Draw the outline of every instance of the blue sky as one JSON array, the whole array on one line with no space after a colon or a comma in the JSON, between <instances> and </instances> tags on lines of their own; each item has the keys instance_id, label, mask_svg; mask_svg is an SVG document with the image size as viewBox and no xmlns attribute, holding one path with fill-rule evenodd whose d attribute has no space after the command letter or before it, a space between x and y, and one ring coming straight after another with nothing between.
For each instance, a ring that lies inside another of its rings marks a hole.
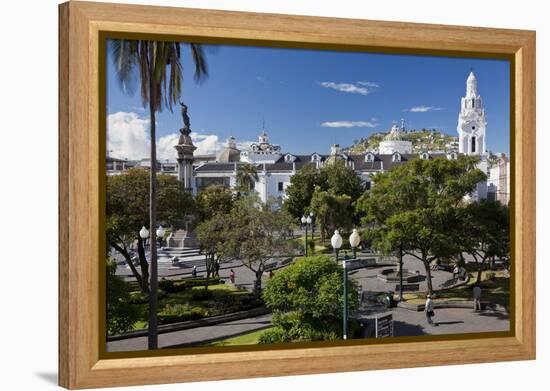
<instances>
[{"instance_id":1,"label":"blue sky","mask_svg":"<svg viewBox=\"0 0 550 391\"><path fill-rule=\"evenodd\" d=\"M394 121L405 119L407 128L435 128L451 135L456 135L457 118L468 74L472 68L478 79L478 90L483 99L488 119L487 136L487 148L492 151L509 153L509 62L501 60L379 54L229 46L223 45L206 52L210 76L203 84L195 84L193 77L193 66L187 46L183 49L184 86L182 98L189 107L194 139L199 146L199 152L209 152L220 148L227 137L233 136L244 145L250 141L256 141L264 122L271 142L282 145L282 151L294 153L328 153L331 144L351 145L354 140L375 132L388 130ZM108 148L113 156L133 158L147 151L140 146L143 137L147 137L147 111L143 110L139 95L129 96L123 94L116 80L111 57L108 52L107 82ZM172 113L166 109L157 117L160 157L171 158L172 146L181 125L179 106Z\"/></svg>"}]
</instances>

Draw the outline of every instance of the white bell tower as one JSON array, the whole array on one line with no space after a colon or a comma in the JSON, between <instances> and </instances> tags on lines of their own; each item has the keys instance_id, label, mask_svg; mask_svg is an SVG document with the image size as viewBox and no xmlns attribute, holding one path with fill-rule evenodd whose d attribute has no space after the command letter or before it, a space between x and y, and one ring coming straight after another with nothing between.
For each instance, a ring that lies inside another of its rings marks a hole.
<instances>
[{"instance_id":1,"label":"white bell tower","mask_svg":"<svg viewBox=\"0 0 550 391\"><path fill-rule=\"evenodd\" d=\"M478 155L486 153L486 128L487 122L481 96L477 93L477 80L472 70L467 78L466 87L466 95L461 100L461 110L458 117L458 123L457 127L459 142L459 152L468 155Z\"/></svg>"}]
</instances>

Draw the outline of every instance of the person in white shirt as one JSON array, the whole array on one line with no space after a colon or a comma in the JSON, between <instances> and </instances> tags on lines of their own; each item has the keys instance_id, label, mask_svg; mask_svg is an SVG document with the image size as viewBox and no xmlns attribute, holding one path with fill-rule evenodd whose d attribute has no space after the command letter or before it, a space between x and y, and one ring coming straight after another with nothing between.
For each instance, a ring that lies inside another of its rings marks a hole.
<instances>
[{"instance_id":1,"label":"person in white shirt","mask_svg":"<svg viewBox=\"0 0 550 391\"><path fill-rule=\"evenodd\" d=\"M473 289L474 310L475 311L481 311L481 306L480 302L481 294L481 289L479 285L476 285Z\"/></svg>"},{"instance_id":2,"label":"person in white shirt","mask_svg":"<svg viewBox=\"0 0 550 391\"><path fill-rule=\"evenodd\" d=\"M426 317L428 324L433 325L435 325L432 319L434 315L434 306L433 301L431 295L427 294L427 299L425 305L425 311Z\"/></svg>"}]
</instances>

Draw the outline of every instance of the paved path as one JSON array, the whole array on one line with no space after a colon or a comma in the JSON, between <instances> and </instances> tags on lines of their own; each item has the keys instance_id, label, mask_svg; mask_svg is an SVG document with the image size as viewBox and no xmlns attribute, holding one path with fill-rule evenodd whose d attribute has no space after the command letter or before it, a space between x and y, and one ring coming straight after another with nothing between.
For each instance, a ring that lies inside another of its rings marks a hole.
<instances>
[{"instance_id":1,"label":"paved path","mask_svg":"<svg viewBox=\"0 0 550 391\"><path fill-rule=\"evenodd\" d=\"M377 277L377 275L381 273L382 270L390 268L396 268L398 267L387 266L383 267L371 268L373 267L359 269L355 272L350 273L351 278L355 279L361 286L364 291L378 292L395 291L395 287L400 282L387 282ZM427 283L425 278L426 274L423 264L417 259L406 254L403 261L404 268L413 273L417 271L419 272L420 276L424 277L424 280L419 282L420 287L420 291L427 291ZM431 270L433 288L436 290L441 288L442 284L453 278L451 273L439 270Z\"/></svg>"},{"instance_id":2,"label":"paved path","mask_svg":"<svg viewBox=\"0 0 550 391\"><path fill-rule=\"evenodd\" d=\"M222 339L248 332L269 327L271 324L271 314L267 314L245 319L228 322L210 326L199 327L192 329L171 332L158 335L158 342L159 348L175 347L186 344L205 342L212 340ZM138 337L115 341L107 342L107 351L113 352L116 351L138 351L147 349L147 337Z\"/></svg>"},{"instance_id":3,"label":"paved path","mask_svg":"<svg viewBox=\"0 0 550 391\"><path fill-rule=\"evenodd\" d=\"M394 336L403 336L434 335L448 334L469 333L505 331L509 331L510 327L509 315L506 312L487 310L476 312L470 309L456 308L449 308L435 309L435 316L433 319L438 326L432 326L427 323L424 311L420 312L412 311L400 308L395 308L392 310L394 321Z\"/></svg>"}]
</instances>

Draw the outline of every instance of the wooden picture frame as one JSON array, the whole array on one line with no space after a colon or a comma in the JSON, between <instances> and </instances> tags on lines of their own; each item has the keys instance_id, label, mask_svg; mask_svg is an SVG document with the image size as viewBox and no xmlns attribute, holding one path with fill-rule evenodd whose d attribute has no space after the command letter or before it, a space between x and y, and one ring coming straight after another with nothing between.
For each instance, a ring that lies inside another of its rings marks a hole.
<instances>
[{"instance_id":1,"label":"wooden picture frame","mask_svg":"<svg viewBox=\"0 0 550 391\"><path fill-rule=\"evenodd\" d=\"M59 360L59 384L70 389L304 374L535 359L535 33L531 31L282 15L81 2L69 2L59 6ZM104 170L102 125L100 118L100 48L106 32L117 34L135 34L222 43L242 43L267 46L368 51L396 53L508 58L511 62L511 106L513 190L511 205L513 226L512 330L505 336L464 339L437 339L426 342L406 340L388 344L375 343L354 345L340 344L328 347L300 345L291 349L279 349L179 355L164 355L166 351L145 357L102 358L100 346L102 340L98 326L102 319L99 257L105 250L100 225L105 196L100 193L100 178ZM216 371L210 371L211 365L216 365Z\"/></svg>"}]
</instances>

